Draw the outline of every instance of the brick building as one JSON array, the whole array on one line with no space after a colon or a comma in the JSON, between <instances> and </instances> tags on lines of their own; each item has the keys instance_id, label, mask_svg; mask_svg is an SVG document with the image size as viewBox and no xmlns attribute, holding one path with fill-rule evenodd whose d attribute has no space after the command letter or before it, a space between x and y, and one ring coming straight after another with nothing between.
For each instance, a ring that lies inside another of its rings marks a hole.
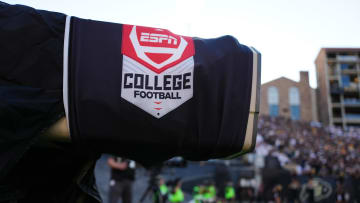
<instances>
[{"instance_id":1,"label":"brick building","mask_svg":"<svg viewBox=\"0 0 360 203\"><path fill-rule=\"evenodd\" d=\"M290 118L294 120L314 121L318 121L317 114L316 95L314 89L310 87L309 82L309 77L308 72L302 71L300 73L300 81L298 82L289 79L284 77L279 78L263 84L261 86L261 93L260 114L275 116L282 116Z\"/></svg>"},{"instance_id":2,"label":"brick building","mask_svg":"<svg viewBox=\"0 0 360 203\"><path fill-rule=\"evenodd\" d=\"M319 53L315 61L317 75L318 93L318 98L319 120L326 125L340 126L344 128L351 126L360 126L360 85L359 81L360 75L360 48L322 48Z\"/></svg>"}]
</instances>

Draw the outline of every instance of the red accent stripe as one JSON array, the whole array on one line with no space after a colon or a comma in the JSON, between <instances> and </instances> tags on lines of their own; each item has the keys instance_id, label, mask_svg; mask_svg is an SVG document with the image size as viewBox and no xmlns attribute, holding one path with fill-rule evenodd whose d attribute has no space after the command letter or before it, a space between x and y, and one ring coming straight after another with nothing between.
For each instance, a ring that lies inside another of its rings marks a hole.
<instances>
[{"instance_id":1,"label":"red accent stripe","mask_svg":"<svg viewBox=\"0 0 360 203\"><path fill-rule=\"evenodd\" d=\"M155 108L153 109L159 110L163 109L161 108Z\"/></svg>"},{"instance_id":2,"label":"red accent stripe","mask_svg":"<svg viewBox=\"0 0 360 203\"><path fill-rule=\"evenodd\" d=\"M163 103L161 102L155 102L153 103L159 104Z\"/></svg>"}]
</instances>

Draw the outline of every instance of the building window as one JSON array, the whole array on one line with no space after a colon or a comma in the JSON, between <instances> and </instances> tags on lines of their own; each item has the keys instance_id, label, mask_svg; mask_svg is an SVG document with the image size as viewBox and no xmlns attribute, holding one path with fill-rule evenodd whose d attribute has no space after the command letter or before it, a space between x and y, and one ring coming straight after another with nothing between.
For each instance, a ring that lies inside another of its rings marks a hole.
<instances>
[{"instance_id":1,"label":"building window","mask_svg":"<svg viewBox=\"0 0 360 203\"><path fill-rule=\"evenodd\" d=\"M294 120L299 120L300 118L300 106L298 105L291 105L290 107L291 115L291 119Z\"/></svg>"},{"instance_id":2,"label":"building window","mask_svg":"<svg viewBox=\"0 0 360 203\"><path fill-rule=\"evenodd\" d=\"M270 116L274 116L274 117L278 116L279 109L278 105L271 105L270 103L269 108L269 114Z\"/></svg>"},{"instance_id":3,"label":"building window","mask_svg":"<svg viewBox=\"0 0 360 203\"><path fill-rule=\"evenodd\" d=\"M348 75L343 75L341 76L342 82L342 86L345 87L349 87L350 85L350 76Z\"/></svg>"},{"instance_id":4,"label":"building window","mask_svg":"<svg viewBox=\"0 0 360 203\"><path fill-rule=\"evenodd\" d=\"M349 65L347 64L340 64L341 70L345 70L349 68Z\"/></svg>"},{"instance_id":5,"label":"building window","mask_svg":"<svg viewBox=\"0 0 360 203\"><path fill-rule=\"evenodd\" d=\"M278 116L279 108L279 96L278 89L274 86L270 86L268 89L268 96L269 114L271 116Z\"/></svg>"},{"instance_id":6,"label":"building window","mask_svg":"<svg viewBox=\"0 0 360 203\"><path fill-rule=\"evenodd\" d=\"M289 101L290 107L291 119L295 120L299 120L300 118L300 98L299 89L296 87L291 87L289 90Z\"/></svg>"}]
</instances>

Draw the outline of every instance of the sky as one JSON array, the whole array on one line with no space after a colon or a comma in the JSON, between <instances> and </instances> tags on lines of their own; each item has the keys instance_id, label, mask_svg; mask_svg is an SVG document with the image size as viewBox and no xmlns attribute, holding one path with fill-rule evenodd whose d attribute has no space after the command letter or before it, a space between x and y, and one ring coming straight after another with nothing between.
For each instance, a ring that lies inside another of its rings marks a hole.
<instances>
[{"instance_id":1,"label":"sky","mask_svg":"<svg viewBox=\"0 0 360 203\"><path fill-rule=\"evenodd\" d=\"M61 12L66 14L83 18L119 23L165 28L176 34L206 38L212 38L224 35L231 35L237 38L240 43L254 47L262 53L262 83L284 76L295 81L299 81L299 71L309 71L311 87L316 87L316 76L314 60L322 47L360 47L360 0L221 0L100 0L4 0L11 4L24 4L39 9Z\"/></svg>"}]
</instances>

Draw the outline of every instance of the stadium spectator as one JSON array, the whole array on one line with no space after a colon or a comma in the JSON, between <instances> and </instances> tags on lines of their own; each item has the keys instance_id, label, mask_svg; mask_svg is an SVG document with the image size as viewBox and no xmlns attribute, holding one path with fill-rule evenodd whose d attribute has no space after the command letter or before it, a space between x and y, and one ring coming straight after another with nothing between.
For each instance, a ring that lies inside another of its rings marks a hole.
<instances>
[{"instance_id":1,"label":"stadium spectator","mask_svg":"<svg viewBox=\"0 0 360 203\"><path fill-rule=\"evenodd\" d=\"M172 190L169 194L168 200L172 203L179 203L184 201L184 194L181 187L182 185L181 178L180 180L179 178L174 181Z\"/></svg>"}]
</instances>

